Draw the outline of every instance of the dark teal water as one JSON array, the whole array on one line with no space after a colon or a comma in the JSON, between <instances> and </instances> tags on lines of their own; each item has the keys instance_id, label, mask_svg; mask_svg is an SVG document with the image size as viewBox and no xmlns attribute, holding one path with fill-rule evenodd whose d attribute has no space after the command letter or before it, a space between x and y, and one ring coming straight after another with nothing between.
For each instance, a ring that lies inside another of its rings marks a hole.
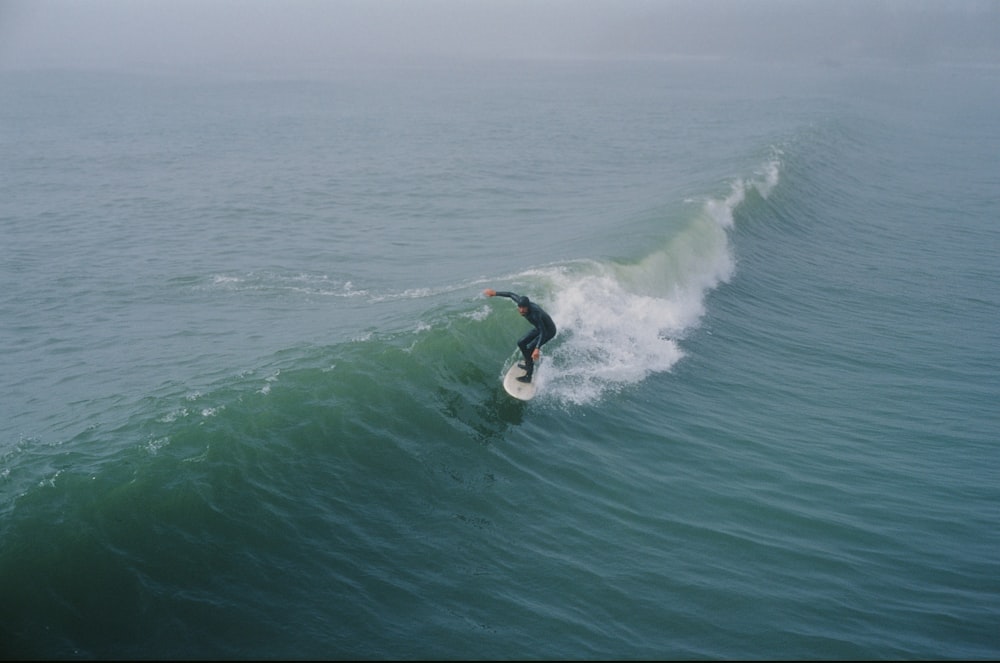
<instances>
[{"instance_id":1,"label":"dark teal water","mask_svg":"<svg viewBox=\"0 0 1000 663\"><path fill-rule=\"evenodd\" d=\"M322 80L252 81L44 72L2 74L0 196L0 339L5 387L0 405L0 653L5 658L889 658L988 659L1000 656L1000 447L1000 240L998 74L994 69L771 66L715 63L522 63L346 72ZM526 293L554 315L561 333L546 349L536 400L521 404L503 393L499 376L525 326L511 304L481 296L485 286Z\"/></svg>"}]
</instances>

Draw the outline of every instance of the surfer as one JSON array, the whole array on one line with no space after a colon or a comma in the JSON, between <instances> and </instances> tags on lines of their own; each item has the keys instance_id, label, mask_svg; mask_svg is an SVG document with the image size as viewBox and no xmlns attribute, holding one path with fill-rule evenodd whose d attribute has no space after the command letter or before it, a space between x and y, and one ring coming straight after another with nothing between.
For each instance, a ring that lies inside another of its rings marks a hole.
<instances>
[{"instance_id":1,"label":"surfer","mask_svg":"<svg viewBox=\"0 0 1000 663\"><path fill-rule=\"evenodd\" d=\"M556 326L549 314L536 304L530 301L528 297L505 291L496 291L492 289L485 289L484 294L489 297L500 296L509 298L516 303L520 314L534 327L520 339L517 344L524 357L524 363L520 366L526 370L525 375L517 378L521 382L530 383L533 375L534 364L540 357L540 349L543 344L554 338L557 332Z\"/></svg>"}]
</instances>

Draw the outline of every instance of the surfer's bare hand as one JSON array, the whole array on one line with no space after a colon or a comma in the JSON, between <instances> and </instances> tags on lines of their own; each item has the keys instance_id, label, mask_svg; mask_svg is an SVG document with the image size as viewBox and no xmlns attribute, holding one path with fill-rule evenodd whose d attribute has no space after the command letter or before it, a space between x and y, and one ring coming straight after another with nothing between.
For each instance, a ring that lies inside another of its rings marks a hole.
<instances>
[{"instance_id":1,"label":"surfer's bare hand","mask_svg":"<svg viewBox=\"0 0 1000 663\"><path fill-rule=\"evenodd\" d=\"M493 289L488 288L483 291L483 294L489 297L494 297L496 293L497 292Z\"/></svg>"},{"instance_id":2,"label":"surfer's bare hand","mask_svg":"<svg viewBox=\"0 0 1000 663\"><path fill-rule=\"evenodd\" d=\"M532 359L536 361L539 360L540 356L540 350L541 349L537 348L533 350L532 355Z\"/></svg>"}]
</instances>

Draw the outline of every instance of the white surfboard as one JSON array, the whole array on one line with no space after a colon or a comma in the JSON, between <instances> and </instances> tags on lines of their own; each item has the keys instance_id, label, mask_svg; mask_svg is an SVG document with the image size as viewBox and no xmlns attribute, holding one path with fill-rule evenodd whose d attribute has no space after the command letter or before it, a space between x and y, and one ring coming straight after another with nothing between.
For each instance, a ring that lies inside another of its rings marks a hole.
<instances>
[{"instance_id":1,"label":"white surfboard","mask_svg":"<svg viewBox=\"0 0 1000 663\"><path fill-rule=\"evenodd\" d=\"M532 382L526 383L518 381L517 378L526 374L526 371L518 366L519 361L515 361L514 363L504 376L503 385L508 394L520 400L526 401L532 399L535 395L538 376L539 361L535 361L535 369Z\"/></svg>"}]
</instances>

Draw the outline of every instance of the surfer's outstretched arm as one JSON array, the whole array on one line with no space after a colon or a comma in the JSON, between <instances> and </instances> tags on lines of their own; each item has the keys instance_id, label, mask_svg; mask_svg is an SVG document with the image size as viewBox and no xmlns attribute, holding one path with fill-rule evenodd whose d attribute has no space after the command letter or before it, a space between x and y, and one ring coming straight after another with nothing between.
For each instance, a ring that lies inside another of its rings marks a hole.
<instances>
[{"instance_id":1,"label":"surfer's outstretched arm","mask_svg":"<svg viewBox=\"0 0 1000 663\"><path fill-rule=\"evenodd\" d=\"M511 292L503 291L496 291L492 289L488 288L483 291L484 295L489 297L498 296L506 297L512 299L516 304L522 299L521 296Z\"/></svg>"}]
</instances>

